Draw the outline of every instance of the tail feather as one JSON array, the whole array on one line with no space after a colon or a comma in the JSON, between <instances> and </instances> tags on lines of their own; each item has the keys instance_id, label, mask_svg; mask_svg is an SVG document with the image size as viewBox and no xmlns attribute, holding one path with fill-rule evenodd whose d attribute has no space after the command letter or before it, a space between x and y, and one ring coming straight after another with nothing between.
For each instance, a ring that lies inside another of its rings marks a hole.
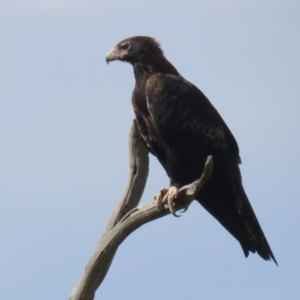
<instances>
[{"instance_id":1,"label":"tail feather","mask_svg":"<svg viewBox=\"0 0 300 300\"><path fill-rule=\"evenodd\" d=\"M278 265L274 255L269 245L261 228L254 212L245 192L244 191L240 178L236 177L235 184L228 184L228 180L224 180L222 185L220 185L220 180L212 178L210 179L196 198L200 204L220 222L240 243L246 258L249 254L249 251L254 253L257 252L264 260L273 260Z\"/></svg>"},{"instance_id":2,"label":"tail feather","mask_svg":"<svg viewBox=\"0 0 300 300\"><path fill-rule=\"evenodd\" d=\"M270 247L262 229L255 214L251 205L243 189L243 206L240 211L241 218L243 219L244 223L250 239L251 239L253 247L262 258L266 260L272 260L278 265L277 261Z\"/></svg>"}]
</instances>

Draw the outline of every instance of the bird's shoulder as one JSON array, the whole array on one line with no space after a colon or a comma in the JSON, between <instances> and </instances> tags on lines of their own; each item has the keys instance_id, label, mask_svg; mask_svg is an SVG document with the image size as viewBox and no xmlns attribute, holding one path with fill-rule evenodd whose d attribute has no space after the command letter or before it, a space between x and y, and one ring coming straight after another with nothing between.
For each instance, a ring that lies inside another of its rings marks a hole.
<instances>
[{"instance_id":1,"label":"bird's shoulder","mask_svg":"<svg viewBox=\"0 0 300 300\"><path fill-rule=\"evenodd\" d=\"M161 100L162 97L171 96L175 93L177 95L186 93L192 91L196 87L191 83L189 82L180 75L158 73L151 75L148 79L146 83L146 95L159 98L156 100Z\"/></svg>"},{"instance_id":2,"label":"bird's shoulder","mask_svg":"<svg viewBox=\"0 0 300 300\"><path fill-rule=\"evenodd\" d=\"M199 135L206 136L214 144L224 147L229 146L233 155L239 159L239 152L238 145L230 130L218 112L205 95L193 84L180 75L166 74L157 73L150 76L147 81L145 91L148 109L158 128L162 129L167 128L170 135L170 129L178 133L187 131L195 136Z\"/></svg>"}]
</instances>

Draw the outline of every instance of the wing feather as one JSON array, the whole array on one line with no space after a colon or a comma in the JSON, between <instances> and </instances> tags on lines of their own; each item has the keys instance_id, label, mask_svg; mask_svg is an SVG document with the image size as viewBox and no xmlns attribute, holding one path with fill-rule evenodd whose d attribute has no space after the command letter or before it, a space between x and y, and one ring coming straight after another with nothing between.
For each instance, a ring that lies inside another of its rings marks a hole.
<instances>
[{"instance_id":1,"label":"wing feather","mask_svg":"<svg viewBox=\"0 0 300 300\"><path fill-rule=\"evenodd\" d=\"M164 148L165 157L164 166L171 180L172 185L181 186L192 182L201 176L207 155L212 155L214 159L213 175L197 197L198 201L240 242L246 256L250 251L257 252L266 259L271 258L276 262L274 257L243 188L241 181L241 176L238 164L240 163L239 150L237 143L231 132L217 111L205 96L199 89L179 75L161 74L156 74L149 77L146 86L146 95L148 110L153 123L156 139L162 141L160 145Z\"/></svg>"}]
</instances>

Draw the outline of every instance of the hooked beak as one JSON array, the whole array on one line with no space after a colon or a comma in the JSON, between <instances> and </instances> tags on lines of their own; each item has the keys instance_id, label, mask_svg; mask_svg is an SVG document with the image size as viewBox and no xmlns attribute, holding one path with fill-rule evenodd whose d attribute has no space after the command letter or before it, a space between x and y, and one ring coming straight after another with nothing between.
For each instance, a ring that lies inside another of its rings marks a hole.
<instances>
[{"instance_id":1,"label":"hooked beak","mask_svg":"<svg viewBox=\"0 0 300 300\"><path fill-rule=\"evenodd\" d=\"M128 55L128 52L126 50L120 49L116 46L116 47L110 50L106 55L106 61L109 65L110 60L111 61L117 60L124 61Z\"/></svg>"},{"instance_id":2,"label":"hooked beak","mask_svg":"<svg viewBox=\"0 0 300 300\"><path fill-rule=\"evenodd\" d=\"M106 61L108 65L110 61L113 61L118 59L118 57L117 52L115 48L111 49L106 55Z\"/></svg>"}]
</instances>

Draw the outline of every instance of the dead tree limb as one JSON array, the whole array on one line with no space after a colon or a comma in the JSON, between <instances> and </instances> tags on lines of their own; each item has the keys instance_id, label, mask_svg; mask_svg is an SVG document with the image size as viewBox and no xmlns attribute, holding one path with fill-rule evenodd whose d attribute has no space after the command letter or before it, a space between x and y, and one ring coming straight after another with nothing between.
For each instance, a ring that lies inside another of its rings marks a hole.
<instances>
[{"instance_id":1,"label":"dead tree limb","mask_svg":"<svg viewBox=\"0 0 300 300\"><path fill-rule=\"evenodd\" d=\"M143 193L147 180L149 168L149 162L148 151L140 135L135 121L134 120L129 137L129 161L130 169L128 182L125 190L114 210L104 230L96 250L85 269L85 271L82 277L77 284L70 295L69 300L88 300L93 299L96 290L105 277L113 259L117 249L117 247L113 250L106 252L105 259L97 260L100 246L107 235L114 227L121 218L133 208L137 206Z\"/></svg>"},{"instance_id":2,"label":"dead tree limb","mask_svg":"<svg viewBox=\"0 0 300 300\"><path fill-rule=\"evenodd\" d=\"M107 225L96 250L89 262L82 277L73 290L69 300L90 300L94 299L95 292L103 280L109 268L115 254L120 244L135 230L146 223L170 214L173 210L169 209L158 209L154 199L137 207L144 189L148 173L148 153L146 148L141 140L135 122L130 133L130 176L127 188L114 211ZM187 208L191 202L199 192L201 188L210 176L212 172L213 158L209 156L205 164L203 173L200 179L179 189L176 201L175 211Z\"/></svg>"}]
</instances>

